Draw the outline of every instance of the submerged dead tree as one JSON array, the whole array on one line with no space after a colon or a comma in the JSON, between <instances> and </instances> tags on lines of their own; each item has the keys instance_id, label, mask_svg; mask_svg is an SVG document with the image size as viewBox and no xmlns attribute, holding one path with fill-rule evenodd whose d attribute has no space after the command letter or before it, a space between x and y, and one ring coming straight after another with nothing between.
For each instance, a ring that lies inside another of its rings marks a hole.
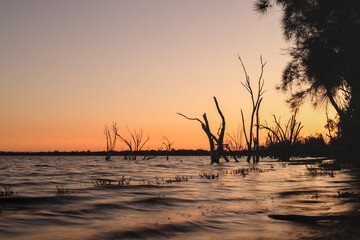
<instances>
[{"instance_id":1,"label":"submerged dead tree","mask_svg":"<svg viewBox=\"0 0 360 240\"><path fill-rule=\"evenodd\" d=\"M263 99L262 96L265 91L263 89L264 84L263 73L266 62L264 64L260 55L261 71L258 81L258 90L256 96L253 91L250 81L250 78L247 73L246 69L242 60L240 56L238 56L244 71L245 77L245 82L241 83L250 94L251 99L252 103L252 110L248 134L247 136L245 125L244 115L242 109L241 110L242 121L243 125L243 129L246 141L247 147L248 156L247 158L247 162L250 162L251 157L253 157L253 162L259 162L259 128L260 130L259 121L260 123L259 116L259 111L261 103ZM256 136L254 136L253 127L256 127L256 133L255 131Z\"/></svg>"},{"instance_id":2,"label":"submerged dead tree","mask_svg":"<svg viewBox=\"0 0 360 240\"><path fill-rule=\"evenodd\" d=\"M293 145L298 141L300 132L303 127L301 123L296 120L297 111L295 112L285 125L284 127L281 126L280 119L281 118L277 119L275 115L273 115L275 126L271 127L265 125L261 125L260 127L269 131L268 134L268 145L272 148L274 152L273 154L277 156L281 161L288 161L292 155Z\"/></svg>"},{"instance_id":3,"label":"submerged dead tree","mask_svg":"<svg viewBox=\"0 0 360 240\"><path fill-rule=\"evenodd\" d=\"M228 163L229 161L225 154L224 149L224 144L223 144L225 132L225 118L222 113L218 104L216 97L214 97L215 104L218 112L221 118L222 122L218 130L217 136L214 135L211 131L209 123L205 112L203 116L204 121L202 121L198 118L190 118L184 115L185 114L177 113L177 114L189 120L193 120L198 121L201 125L208 138L210 146L211 164L214 163L219 163L220 158L223 157Z\"/></svg>"},{"instance_id":4,"label":"submerged dead tree","mask_svg":"<svg viewBox=\"0 0 360 240\"><path fill-rule=\"evenodd\" d=\"M238 125L237 131L233 131L233 133L231 134L227 134L227 143L229 147L233 151L238 152L242 150L242 144L243 132Z\"/></svg>"},{"instance_id":5,"label":"submerged dead tree","mask_svg":"<svg viewBox=\"0 0 360 240\"><path fill-rule=\"evenodd\" d=\"M237 154L242 150L242 142L241 144L242 136L242 130L241 130L238 125L238 128L236 132L235 131L231 134L227 134L226 142L225 147L226 145L226 148L233 157L236 162L239 162L237 158Z\"/></svg>"},{"instance_id":6,"label":"submerged dead tree","mask_svg":"<svg viewBox=\"0 0 360 240\"><path fill-rule=\"evenodd\" d=\"M174 143L173 141L171 142L168 138L164 136L163 139L165 140L161 143L165 146L166 152L166 157L168 161L169 159L169 151L171 151L171 149Z\"/></svg>"},{"instance_id":7,"label":"submerged dead tree","mask_svg":"<svg viewBox=\"0 0 360 240\"><path fill-rule=\"evenodd\" d=\"M116 123L113 124L113 129L115 136L119 137L119 138L129 149L129 154L128 156L124 156L125 159L129 159L136 160L136 158L138 154L143 148L150 138L149 135L144 141L143 136L143 130L141 129L138 131L134 130L132 133L128 128L128 132L130 135L130 139L125 138L119 134L118 129Z\"/></svg>"},{"instance_id":8,"label":"submerged dead tree","mask_svg":"<svg viewBox=\"0 0 360 240\"><path fill-rule=\"evenodd\" d=\"M107 149L107 154L105 158L105 160L109 161L111 158L112 153L115 148L116 142L116 134L113 134L113 137L112 135L109 127L108 124L105 124L104 129L104 133L106 137Z\"/></svg>"}]
</instances>

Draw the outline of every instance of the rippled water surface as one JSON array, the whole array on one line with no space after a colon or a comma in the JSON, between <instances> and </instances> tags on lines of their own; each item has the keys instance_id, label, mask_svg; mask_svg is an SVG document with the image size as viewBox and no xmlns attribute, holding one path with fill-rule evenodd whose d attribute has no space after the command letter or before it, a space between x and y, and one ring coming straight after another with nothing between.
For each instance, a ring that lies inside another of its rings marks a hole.
<instances>
[{"instance_id":1,"label":"rippled water surface","mask_svg":"<svg viewBox=\"0 0 360 240\"><path fill-rule=\"evenodd\" d=\"M124 160L120 157L113 157L113 161L105 161L103 157L91 157L87 156L75 157L36 157L0 157L0 183L3 195L0 199L0 239L163 239L278 239L323 238L336 239L345 236L356 239L360 236L360 231L352 225L331 223L317 224L307 224L271 219L269 214L333 215L359 213L359 176L348 170L336 171L334 178L328 175L310 176L305 165L282 164L270 159L264 159L256 165L246 163L242 158L238 164L234 162L217 165L210 165L209 157L172 157L167 161L163 156L148 160ZM244 176L240 174L230 174L235 169L257 167L257 169ZM200 178L201 173L219 174L217 179ZM5 195L4 186L10 186L14 193ZM340 197L339 193L351 193L349 198L344 194Z\"/></svg>"}]
</instances>

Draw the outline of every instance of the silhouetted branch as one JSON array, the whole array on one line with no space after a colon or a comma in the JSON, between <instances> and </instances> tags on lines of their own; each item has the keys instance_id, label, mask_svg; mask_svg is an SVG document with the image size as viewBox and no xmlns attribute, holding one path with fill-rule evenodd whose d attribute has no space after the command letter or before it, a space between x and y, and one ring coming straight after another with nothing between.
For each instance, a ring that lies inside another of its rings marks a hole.
<instances>
[{"instance_id":1,"label":"silhouetted branch","mask_svg":"<svg viewBox=\"0 0 360 240\"><path fill-rule=\"evenodd\" d=\"M299 135L303 127L300 122L297 122L296 118L297 112L295 112L285 125L284 129L281 125L279 117L279 121L274 114L273 116L274 118L275 127L271 128L271 127L265 125L261 125L260 127L269 131L271 134L268 133L268 138L271 144L279 144L281 148L279 154L280 160L284 161L288 161L291 156L294 143L298 141ZM273 137L275 137L277 141L274 141Z\"/></svg>"},{"instance_id":2,"label":"silhouetted branch","mask_svg":"<svg viewBox=\"0 0 360 240\"><path fill-rule=\"evenodd\" d=\"M262 99L262 95L266 92L263 90L264 84L263 76L264 68L267 62L263 63L262 56L260 56L261 70L260 75L258 81L258 91L255 99L254 93L251 86L250 78L247 73L246 68L241 58L238 53L238 59L240 60L245 76L245 82L240 82L250 94L253 109L252 110L249 129L249 136L247 135L245 125L244 115L242 110L241 110L243 129L247 145L248 155L247 161L249 162L252 155L253 145L254 142L254 147L256 154L254 157L254 162L258 162L259 160L258 152L259 148L259 111ZM256 116L256 125L255 123L256 131L256 137L253 136L254 118Z\"/></svg>"},{"instance_id":3,"label":"silhouetted branch","mask_svg":"<svg viewBox=\"0 0 360 240\"><path fill-rule=\"evenodd\" d=\"M112 159L111 158L111 154L114 149L115 149L116 141L116 133L112 138L110 129L108 125L109 124L105 124L104 129L104 133L106 137L107 147L107 155L105 159L108 160ZM115 126L116 128L116 123Z\"/></svg>"},{"instance_id":4,"label":"silhouetted branch","mask_svg":"<svg viewBox=\"0 0 360 240\"><path fill-rule=\"evenodd\" d=\"M209 122L205 112L203 115L204 122L197 118L192 118L188 117L185 115L178 112L177 114L189 120L194 120L200 122L201 125L208 138L210 146L211 162L212 163L219 163L219 160L221 156L227 161L229 161L224 152L223 147L224 149L223 143L225 131L225 118L222 113L221 111L218 103L216 97L214 97L215 104L222 121L220 129L218 131L218 137L217 137L211 132ZM216 150L215 148L216 145Z\"/></svg>"}]
</instances>

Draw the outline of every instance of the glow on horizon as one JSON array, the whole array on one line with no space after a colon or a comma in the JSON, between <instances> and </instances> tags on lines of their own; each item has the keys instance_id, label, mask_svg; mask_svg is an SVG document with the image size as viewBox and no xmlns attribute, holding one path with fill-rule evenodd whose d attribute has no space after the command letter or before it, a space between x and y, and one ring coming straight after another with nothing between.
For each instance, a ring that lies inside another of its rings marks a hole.
<instances>
[{"instance_id":1,"label":"glow on horizon","mask_svg":"<svg viewBox=\"0 0 360 240\"><path fill-rule=\"evenodd\" d=\"M257 80L260 68L259 55L267 62L264 74L266 92L261 110L262 119L271 122L273 113L285 120L291 114L285 102L286 96L274 89L280 81L282 71L289 58L282 50L290 45L283 40L280 23L280 11L261 17L253 11L252 1L229 1L200 0L168 1L164 0L148 1L62 1L0 1L0 28L2 32L0 46L0 151L39 151L104 150L106 146L102 129L106 122L117 121L120 131L126 132L127 125L130 129L141 129L152 138L145 149L156 149L161 146L163 135L175 142L174 149L207 149L208 142L198 123L182 119L176 112L200 118L205 111L214 129L218 128L219 120L212 97L216 96L227 121L227 132L233 132L241 122L240 109L244 109L245 117L250 114L250 98L240 83L244 77L237 53L241 55L254 85ZM301 110L299 117L305 126L303 134L308 135L323 131L325 116L322 111L314 111L308 106ZM116 150L126 147L120 144Z\"/></svg>"}]
</instances>

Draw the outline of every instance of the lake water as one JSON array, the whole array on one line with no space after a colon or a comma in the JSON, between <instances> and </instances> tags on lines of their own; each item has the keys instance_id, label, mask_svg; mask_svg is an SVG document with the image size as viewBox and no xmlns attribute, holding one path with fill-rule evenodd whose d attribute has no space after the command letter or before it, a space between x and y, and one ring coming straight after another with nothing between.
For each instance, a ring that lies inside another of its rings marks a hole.
<instances>
[{"instance_id":1,"label":"lake water","mask_svg":"<svg viewBox=\"0 0 360 240\"><path fill-rule=\"evenodd\" d=\"M356 238L360 237L360 230L352 224L329 223L307 224L273 219L268 216L274 214L329 215L359 214L359 175L347 170L336 171L334 178L328 175L318 176L310 176L305 165L295 165L283 164L266 158L256 165L246 163L245 159L240 159L240 163L234 162L210 165L210 157L171 157L168 161L163 156L148 160L125 160L116 156L110 161L105 161L103 157L80 156L80 157L47 156L33 157L0 157L0 186L3 195L0 199L0 239L187 239L318 239ZM238 168L253 169L248 175L234 174ZM215 179L200 178L200 173L215 174ZM4 186L12 188L13 194L5 194ZM105 181L100 179L114 180L109 186L110 181ZM349 197L344 193L351 193Z\"/></svg>"}]
</instances>

